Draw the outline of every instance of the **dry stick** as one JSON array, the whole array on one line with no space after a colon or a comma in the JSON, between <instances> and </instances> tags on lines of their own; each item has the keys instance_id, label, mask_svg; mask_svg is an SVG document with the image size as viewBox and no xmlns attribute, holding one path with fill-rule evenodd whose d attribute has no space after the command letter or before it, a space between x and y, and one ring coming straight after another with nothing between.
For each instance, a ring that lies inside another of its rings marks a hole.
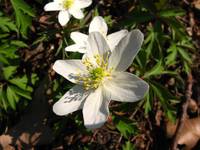
<instances>
[{"instance_id":1,"label":"dry stick","mask_svg":"<svg viewBox=\"0 0 200 150\"><path fill-rule=\"evenodd\" d=\"M188 76L187 85L188 83L186 92L185 97L186 98L185 102L182 107L182 115L178 123L178 125L175 133L174 138L172 145L172 150L177 150L178 142L177 144L178 136L180 133L183 127L184 123L187 118L187 110L189 103L189 102L190 101L192 94L193 78L191 72Z\"/></svg>"}]
</instances>

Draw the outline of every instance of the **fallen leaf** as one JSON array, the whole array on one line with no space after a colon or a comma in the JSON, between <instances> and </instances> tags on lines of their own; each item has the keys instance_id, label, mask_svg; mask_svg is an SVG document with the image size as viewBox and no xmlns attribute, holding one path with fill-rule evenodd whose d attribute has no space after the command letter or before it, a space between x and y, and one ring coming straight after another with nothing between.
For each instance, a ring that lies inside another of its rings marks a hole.
<instances>
[{"instance_id":1,"label":"fallen leaf","mask_svg":"<svg viewBox=\"0 0 200 150\"><path fill-rule=\"evenodd\" d=\"M185 145L184 150L190 150L196 145L200 138L200 117L197 118L187 119L183 122L183 125L180 131L177 135L177 141L178 145ZM175 134L177 126L177 125L178 120L175 124L171 123L172 122L167 122L166 130L167 134L168 137L170 138Z\"/></svg>"}]
</instances>

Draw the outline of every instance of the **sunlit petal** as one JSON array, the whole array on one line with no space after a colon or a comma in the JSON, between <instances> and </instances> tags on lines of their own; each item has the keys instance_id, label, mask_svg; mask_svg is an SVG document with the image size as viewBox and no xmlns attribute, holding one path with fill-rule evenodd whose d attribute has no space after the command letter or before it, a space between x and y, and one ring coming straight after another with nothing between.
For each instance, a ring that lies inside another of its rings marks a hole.
<instances>
[{"instance_id":1,"label":"sunlit petal","mask_svg":"<svg viewBox=\"0 0 200 150\"><path fill-rule=\"evenodd\" d=\"M86 53L86 47L76 44L72 44L74 45L71 45L65 48L65 50L69 52L73 52Z\"/></svg>"},{"instance_id":2,"label":"sunlit petal","mask_svg":"<svg viewBox=\"0 0 200 150\"><path fill-rule=\"evenodd\" d=\"M82 109L84 102L85 98L89 95L89 92L86 92L81 86L77 85L76 85L67 92L62 97L60 100L53 105L53 109L54 113L61 116L62 115L66 115L73 112L78 110L81 109Z\"/></svg>"},{"instance_id":3,"label":"sunlit petal","mask_svg":"<svg viewBox=\"0 0 200 150\"><path fill-rule=\"evenodd\" d=\"M126 30L121 30L117 32L115 32L113 33L108 35L107 38L107 40L111 50L115 50L113 49L117 46L115 45L119 45L118 44L122 38L126 36L128 33L128 31Z\"/></svg>"},{"instance_id":4,"label":"sunlit petal","mask_svg":"<svg viewBox=\"0 0 200 150\"><path fill-rule=\"evenodd\" d=\"M82 10L75 8L77 9L69 9L69 13L73 15L72 16L78 19L82 19L84 16L83 12L82 11Z\"/></svg>"},{"instance_id":5,"label":"sunlit petal","mask_svg":"<svg viewBox=\"0 0 200 150\"><path fill-rule=\"evenodd\" d=\"M106 122L109 112L108 106L110 101L109 95L106 94L101 87L97 89L92 93L88 96L85 102L83 107L83 111L84 123L87 128L98 128L100 127Z\"/></svg>"},{"instance_id":6,"label":"sunlit petal","mask_svg":"<svg viewBox=\"0 0 200 150\"><path fill-rule=\"evenodd\" d=\"M58 20L61 25L64 26L67 24L70 18L70 15L68 11L67 10L63 10L59 12L58 16Z\"/></svg>"},{"instance_id":7,"label":"sunlit petal","mask_svg":"<svg viewBox=\"0 0 200 150\"><path fill-rule=\"evenodd\" d=\"M89 29L89 33L94 32L100 32L105 38L106 36L108 31L108 27L104 19L100 16L98 16L94 17L94 18L90 24Z\"/></svg>"},{"instance_id":8,"label":"sunlit petal","mask_svg":"<svg viewBox=\"0 0 200 150\"><path fill-rule=\"evenodd\" d=\"M92 1L93 0L75 0L75 4L74 5L78 8L85 8L91 5Z\"/></svg>"},{"instance_id":9,"label":"sunlit petal","mask_svg":"<svg viewBox=\"0 0 200 150\"><path fill-rule=\"evenodd\" d=\"M112 79L107 81L104 85L105 89L111 93L111 99L113 100L125 102L135 102L143 98L148 90L149 86L145 81L132 74L125 72L116 72L112 75Z\"/></svg>"},{"instance_id":10,"label":"sunlit petal","mask_svg":"<svg viewBox=\"0 0 200 150\"><path fill-rule=\"evenodd\" d=\"M81 45L85 45L86 47L88 37L89 36L80 32L73 32L70 34L70 38L77 44Z\"/></svg>"},{"instance_id":11,"label":"sunlit petal","mask_svg":"<svg viewBox=\"0 0 200 150\"><path fill-rule=\"evenodd\" d=\"M119 43L116 47L115 50L113 50L109 60L109 67L112 68L113 68L117 71L124 71L132 64L133 60L139 51L141 47L144 37L142 32L141 31L136 29L127 34Z\"/></svg>"},{"instance_id":12,"label":"sunlit petal","mask_svg":"<svg viewBox=\"0 0 200 150\"><path fill-rule=\"evenodd\" d=\"M44 10L47 11L57 11L62 10L62 6L60 5L58 4L60 3L54 2L49 2L51 3L47 3L44 7Z\"/></svg>"},{"instance_id":13,"label":"sunlit petal","mask_svg":"<svg viewBox=\"0 0 200 150\"><path fill-rule=\"evenodd\" d=\"M53 68L57 73L61 75L68 80L74 83L77 83L77 76L78 74L82 74L87 72L85 67L82 63L81 60L58 60L54 63Z\"/></svg>"}]
</instances>

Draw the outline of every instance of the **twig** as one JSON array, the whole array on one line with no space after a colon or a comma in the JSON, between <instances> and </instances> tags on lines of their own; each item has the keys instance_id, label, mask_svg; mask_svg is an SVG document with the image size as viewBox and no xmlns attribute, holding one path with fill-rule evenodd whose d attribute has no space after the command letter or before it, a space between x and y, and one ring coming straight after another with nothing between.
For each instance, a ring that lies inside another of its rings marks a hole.
<instances>
[{"instance_id":1,"label":"twig","mask_svg":"<svg viewBox=\"0 0 200 150\"><path fill-rule=\"evenodd\" d=\"M118 149L121 143L122 137L124 136L121 135L118 140L117 145L116 143L115 149Z\"/></svg>"},{"instance_id":2,"label":"twig","mask_svg":"<svg viewBox=\"0 0 200 150\"><path fill-rule=\"evenodd\" d=\"M171 147L172 150L177 150L177 144L178 146L177 139L178 141L178 136L180 133L183 127L183 125L185 121L187 118L187 110L189 103L190 100L192 95L192 94L193 78L191 72L188 76L187 85L188 83L186 92L185 96L185 100L186 98L185 102L182 107L182 114L180 120L179 120L177 128L175 133L174 138L172 145L172 149Z\"/></svg>"}]
</instances>

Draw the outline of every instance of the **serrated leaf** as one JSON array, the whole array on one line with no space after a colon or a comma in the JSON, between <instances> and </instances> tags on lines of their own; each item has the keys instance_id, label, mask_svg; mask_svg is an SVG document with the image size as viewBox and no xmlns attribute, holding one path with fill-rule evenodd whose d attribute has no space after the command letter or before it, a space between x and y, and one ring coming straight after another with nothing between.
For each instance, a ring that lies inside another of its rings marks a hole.
<instances>
[{"instance_id":1,"label":"serrated leaf","mask_svg":"<svg viewBox=\"0 0 200 150\"><path fill-rule=\"evenodd\" d=\"M15 66L7 66L9 67L4 67L3 70L3 74L6 80L7 79L8 80L16 71L17 67Z\"/></svg>"},{"instance_id":2,"label":"serrated leaf","mask_svg":"<svg viewBox=\"0 0 200 150\"><path fill-rule=\"evenodd\" d=\"M32 99L31 96L31 92L20 89L19 87L10 85L11 88L12 86L12 88L17 94L18 95L22 96L23 97L30 100Z\"/></svg>"},{"instance_id":3,"label":"serrated leaf","mask_svg":"<svg viewBox=\"0 0 200 150\"><path fill-rule=\"evenodd\" d=\"M169 104L169 101L177 98L170 93L169 92L165 87L160 84L156 82L151 81L151 84L150 85L155 94L159 99L163 108L164 108L165 113L170 120L171 118L173 122L174 121L173 119L171 107Z\"/></svg>"},{"instance_id":4,"label":"serrated leaf","mask_svg":"<svg viewBox=\"0 0 200 150\"><path fill-rule=\"evenodd\" d=\"M0 29L1 27L2 31L7 32L13 31L17 32L18 31L16 26L10 18L6 17L0 17Z\"/></svg>"},{"instance_id":5,"label":"serrated leaf","mask_svg":"<svg viewBox=\"0 0 200 150\"><path fill-rule=\"evenodd\" d=\"M174 124L176 121L176 117L174 113L173 114L173 110L172 112L169 108L166 113L166 114L170 121L172 121Z\"/></svg>"},{"instance_id":6,"label":"serrated leaf","mask_svg":"<svg viewBox=\"0 0 200 150\"><path fill-rule=\"evenodd\" d=\"M7 101L7 98L6 93L3 89L3 87L0 87L0 102L2 106L6 111L8 107Z\"/></svg>"},{"instance_id":7,"label":"serrated leaf","mask_svg":"<svg viewBox=\"0 0 200 150\"><path fill-rule=\"evenodd\" d=\"M11 34L5 33L1 33L0 35L0 39L7 38L9 38L7 37Z\"/></svg>"},{"instance_id":8,"label":"serrated leaf","mask_svg":"<svg viewBox=\"0 0 200 150\"><path fill-rule=\"evenodd\" d=\"M188 52L182 48L181 47L177 47L179 53L183 59L187 61L187 62L191 64L192 62L192 61L191 57L190 57Z\"/></svg>"},{"instance_id":9,"label":"serrated leaf","mask_svg":"<svg viewBox=\"0 0 200 150\"><path fill-rule=\"evenodd\" d=\"M7 65L9 64L9 62L4 56L0 54L0 62Z\"/></svg>"},{"instance_id":10,"label":"serrated leaf","mask_svg":"<svg viewBox=\"0 0 200 150\"><path fill-rule=\"evenodd\" d=\"M16 94L14 90L13 92L13 89L8 86L6 92L7 94L8 102L10 105L12 109L16 110L16 103L19 99L19 98Z\"/></svg>"},{"instance_id":11,"label":"serrated leaf","mask_svg":"<svg viewBox=\"0 0 200 150\"><path fill-rule=\"evenodd\" d=\"M176 63L177 51L176 45L174 44L166 51L171 52L167 55L166 60L166 65L172 65Z\"/></svg>"},{"instance_id":12,"label":"serrated leaf","mask_svg":"<svg viewBox=\"0 0 200 150\"><path fill-rule=\"evenodd\" d=\"M187 37L187 36L184 29L185 29L183 25L177 20L175 19L177 18L172 17L170 18L165 18L165 22L167 22L170 27L175 31L175 34L179 37L177 38L184 39Z\"/></svg>"},{"instance_id":13,"label":"serrated leaf","mask_svg":"<svg viewBox=\"0 0 200 150\"><path fill-rule=\"evenodd\" d=\"M174 9L170 9L162 10L159 12L159 16L162 17L172 17L185 15L185 11L182 9L172 8Z\"/></svg>"},{"instance_id":14,"label":"serrated leaf","mask_svg":"<svg viewBox=\"0 0 200 150\"><path fill-rule=\"evenodd\" d=\"M145 112L146 115L149 111L153 110L152 109L152 103L151 105L153 97L152 96L151 88L150 88L148 93L146 94L144 106Z\"/></svg>"},{"instance_id":15,"label":"serrated leaf","mask_svg":"<svg viewBox=\"0 0 200 150\"><path fill-rule=\"evenodd\" d=\"M133 144L129 141L128 140L125 144L125 145L122 146L122 149L125 150L136 150Z\"/></svg>"},{"instance_id":16,"label":"serrated leaf","mask_svg":"<svg viewBox=\"0 0 200 150\"><path fill-rule=\"evenodd\" d=\"M158 75L162 74L162 73L164 70L164 68L162 64L162 60L160 60L153 68L145 73L144 78L146 78L154 75Z\"/></svg>"},{"instance_id":17,"label":"serrated leaf","mask_svg":"<svg viewBox=\"0 0 200 150\"><path fill-rule=\"evenodd\" d=\"M19 57L16 53L17 47L15 46L10 45L12 44L7 43L0 46L0 56L1 54L5 56L2 57L6 58L15 59Z\"/></svg>"},{"instance_id":18,"label":"serrated leaf","mask_svg":"<svg viewBox=\"0 0 200 150\"><path fill-rule=\"evenodd\" d=\"M28 48L29 46L25 43L22 41L17 40L13 40L12 39L11 44L17 46L21 48L26 48L24 47Z\"/></svg>"},{"instance_id":19,"label":"serrated leaf","mask_svg":"<svg viewBox=\"0 0 200 150\"><path fill-rule=\"evenodd\" d=\"M28 78L25 76L24 76L20 78L19 77L7 80L9 81L9 82L17 86L21 89L25 90L26 91L32 92L34 90L29 86L27 85L28 81Z\"/></svg>"},{"instance_id":20,"label":"serrated leaf","mask_svg":"<svg viewBox=\"0 0 200 150\"><path fill-rule=\"evenodd\" d=\"M37 74L33 73L32 72L31 79L31 83L34 85L38 79L38 78Z\"/></svg>"},{"instance_id":21,"label":"serrated leaf","mask_svg":"<svg viewBox=\"0 0 200 150\"><path fill-rule=\"evenodd\" d=\"M143 69L144 67L144 70L147 63L147 58L146 60L147 55L146 51L142 50L141 50L136 57L136 61L137 61L140 67L141 68Z\"/></svg>"},{"instance_id":22,"label":"serrated leaf","mask_svg":"<svg viewBox=\"0 0 200 150\"><path fill-rule=\"evenodd\" d=\"M116 125L116 127L125 138L128 138L130 135L135 133L135 129L133 125L128 122L122 121L124 120L119 120L119 121Z\"/></svg>"},{"instance_id":23,"label":"serrated leaf","mask_svg":"<svg viewBox=\"0 0 200 150\"><path fill-rule=\"evenodd\" d=\"M17 26L23 36L26 37L28 28L31 26L32 18L33 17L35 17L35 14L33 10L28 4L23 1L25 0L11 0L12 5L14 9L15 13Z\"/></svg>"},{"instance_id":24,"label":"serrated leaf","mask_svg":"<svg viewBox=\"0 0 200 150\"><path fill-rule=\"evenodd\" d=\"M184 62L184 69L187 74L189 74L191 70L190 67L187 62Z\"/></svg>"}]
</instances>

